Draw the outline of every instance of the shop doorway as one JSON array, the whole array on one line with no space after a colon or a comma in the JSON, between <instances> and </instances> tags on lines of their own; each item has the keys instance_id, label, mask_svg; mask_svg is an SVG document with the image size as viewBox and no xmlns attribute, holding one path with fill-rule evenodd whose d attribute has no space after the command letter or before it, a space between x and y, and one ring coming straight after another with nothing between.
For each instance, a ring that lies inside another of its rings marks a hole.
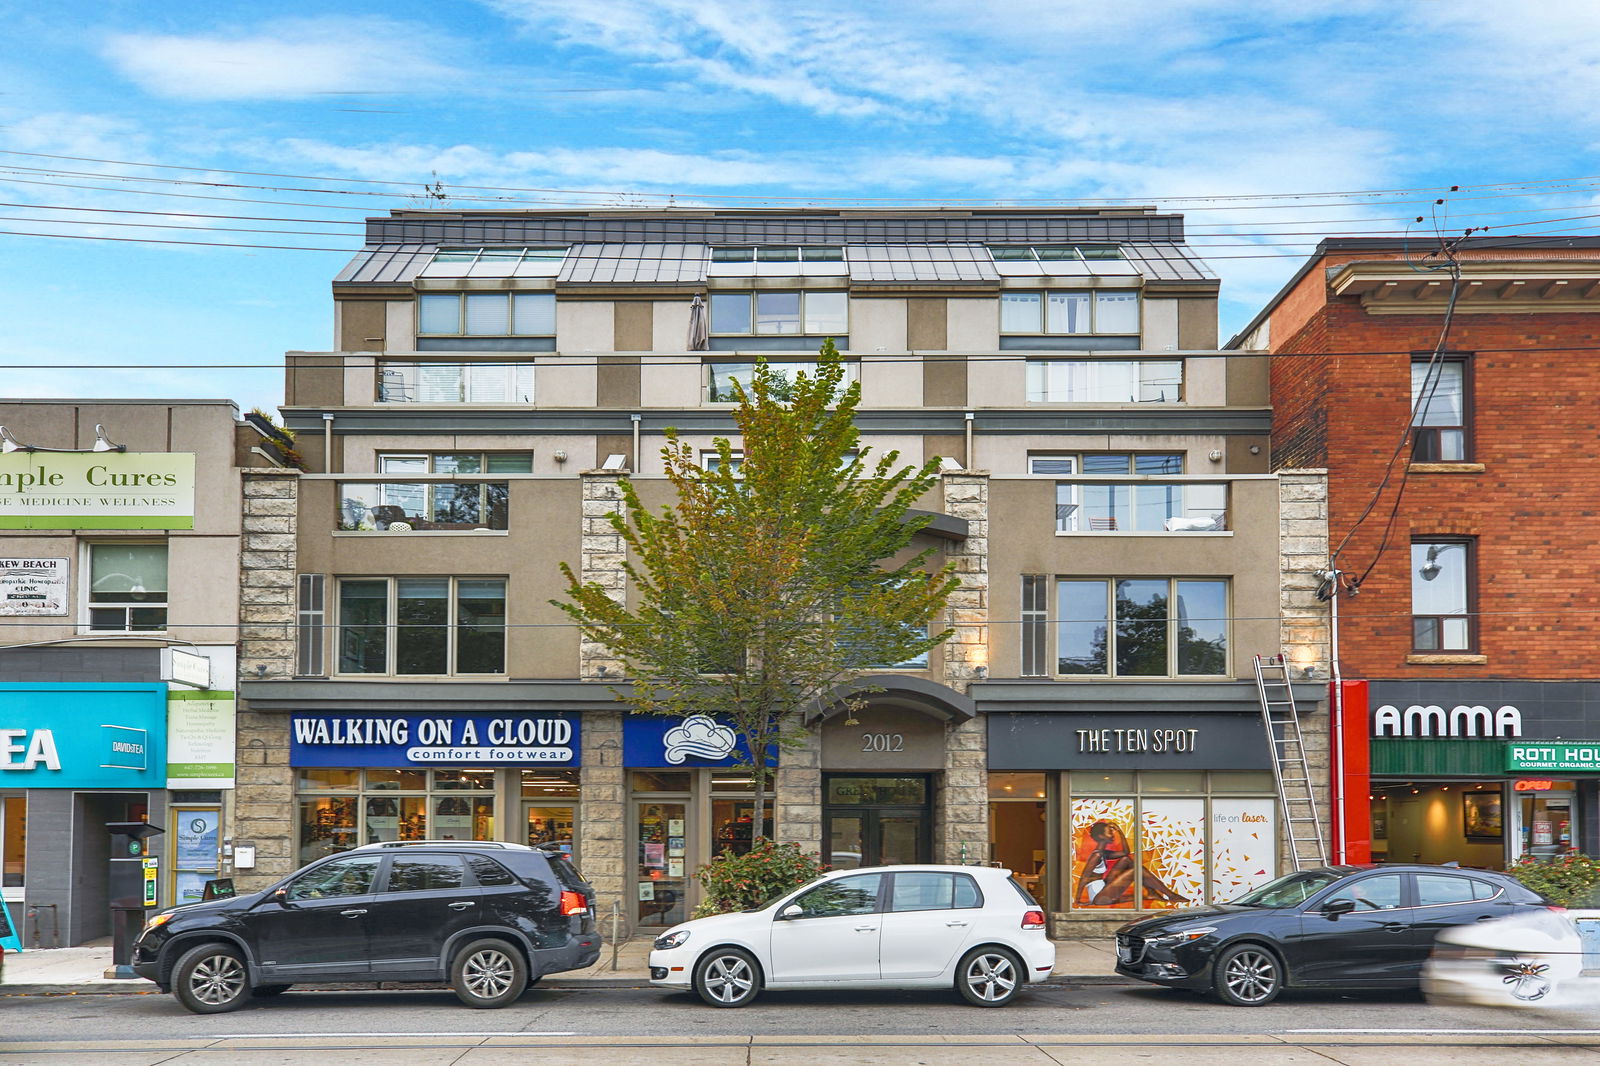
<instances>
[{"instance_id":1,"label":"shop doorway","mask_svg":"<svg viewBox=\"0 0 1600 1066\"><path fill-rule=\"evenodd\" d=\"M930 791L928 774L891 777L860 775L832 774L824 776L825 806L823 832L827 850L825 860L836 869L931 862L931 810L929 804Z\"/></svg>"}]
</instances>

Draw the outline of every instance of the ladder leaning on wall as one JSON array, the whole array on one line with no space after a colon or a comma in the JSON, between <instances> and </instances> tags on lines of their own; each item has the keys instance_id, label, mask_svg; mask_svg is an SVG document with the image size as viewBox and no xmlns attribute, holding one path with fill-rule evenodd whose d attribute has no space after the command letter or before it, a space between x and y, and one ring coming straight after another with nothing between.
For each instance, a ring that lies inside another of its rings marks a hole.
<instances>
[{"instance_id":1,"label":"ladder leaning on wall","mask_svg":"<svg viewBox=\"0 0 1600 1066\"><path fill-rule=\"evenodd\" d=\"M1284 655L1254 656L1255 673L1262 716L1272 753L1274 774L1289 845L1290 861L1294 870L1328 865L1328 858L1305 745Z\"/></svg>"}]
</instances>

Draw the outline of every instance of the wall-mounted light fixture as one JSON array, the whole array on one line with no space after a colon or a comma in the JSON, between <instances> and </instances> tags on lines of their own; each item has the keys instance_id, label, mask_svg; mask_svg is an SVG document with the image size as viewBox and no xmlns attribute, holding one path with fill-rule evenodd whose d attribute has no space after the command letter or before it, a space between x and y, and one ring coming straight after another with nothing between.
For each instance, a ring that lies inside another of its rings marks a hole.
<instances>
[{"instance_id":1,"label":"wall-mounted light fixture","mask_svg":"<svg viewBox=\"0 0 1600 1066\"><path fill-rule=\"evenodd\" d=\"M103 425L95 424L96 439L90 448L57 448L27 444L18 440L5 426L0 426L0 453L25 452L72 453L127 452L127 445L115 443L109 439Z\"/></svg>"}]
</instances>

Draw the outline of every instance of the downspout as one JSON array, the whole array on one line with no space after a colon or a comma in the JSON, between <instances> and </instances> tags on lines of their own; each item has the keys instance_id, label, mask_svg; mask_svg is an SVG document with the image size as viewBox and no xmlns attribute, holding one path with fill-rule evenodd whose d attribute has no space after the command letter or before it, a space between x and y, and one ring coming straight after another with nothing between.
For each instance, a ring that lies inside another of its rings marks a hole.
<instances>
[{"instance_id":1,"label":"downspout","mask_svg":"<svg viewBox=\"0 0 1600 1066\"><path fill-rule=\"evenodd\" d=\"M634 413L630 415L632 425L632 454L630 458L630 468L636 475L642 468L642 460L640 455L642 414Z\"/></svg>"},{"instance_id":2,"label":"downspout","mask_svg":"<svg viewBox=\"0 0 1600 1066\"><path fill-rule=\"evenodd\" d=\"M331 413L322 413L324 433L324 473L333 473L333 428L335 416Z\"/></svg>"},{"instance_id":3,"label":"downspout","mask_svg":"<svg viewBox=\"0 0 1600 1066\"><path fill-rule=\"evenodd\" d=\"M1336 846L1332 861L1341 865L1347 862L1346 813L1344 798L1345 775L1344 722L1344 707L1339 648L1339 619L1338 604L1341 573L1330 564L1327 574L1333 593L1330 599L1330 624L1332 692L1332 712L1333 726L1330 791L1330 803L1333 813Z\"/></svg>"}]
</instances>

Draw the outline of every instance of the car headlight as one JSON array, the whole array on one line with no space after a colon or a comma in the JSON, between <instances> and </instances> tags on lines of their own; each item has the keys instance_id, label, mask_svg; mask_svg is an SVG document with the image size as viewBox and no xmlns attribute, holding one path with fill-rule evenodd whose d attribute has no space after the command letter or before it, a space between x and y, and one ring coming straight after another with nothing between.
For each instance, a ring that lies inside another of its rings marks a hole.
<instances>
[{"instance_id":1,"label":"car headlight","mask_svg":"<svg viewBox=\"0 0 1600 1066\"><path fill-rule=\"evenodd\" d=\"M658 950L669 950L682 946L690 937L690 930L677 930L663 935L654 941L654 948Z\"/></svg>"},{"instance_id":2,"label":"car headlight","mask_svg":"<svg viewBox=\"0 0 1600 1066\"><path fill-rule=\"evenodd\" d=\"M1215 927L1192 927L1147 939L1147 945L1154 947L1169 947L1187 943L1217 931Z\"/></svg>"},{"instance_id":3,"label":"car headlight","mask_svg":"<svg viewBox=\"0 0 1600 1066\"><path fill-rule=\"evenodd\" d=\"M144 932L148 932L158 927L167 923L174 915L170 912L161 912L155 914L148 918L144 926Z\"/></svg>"}]
</instances>

